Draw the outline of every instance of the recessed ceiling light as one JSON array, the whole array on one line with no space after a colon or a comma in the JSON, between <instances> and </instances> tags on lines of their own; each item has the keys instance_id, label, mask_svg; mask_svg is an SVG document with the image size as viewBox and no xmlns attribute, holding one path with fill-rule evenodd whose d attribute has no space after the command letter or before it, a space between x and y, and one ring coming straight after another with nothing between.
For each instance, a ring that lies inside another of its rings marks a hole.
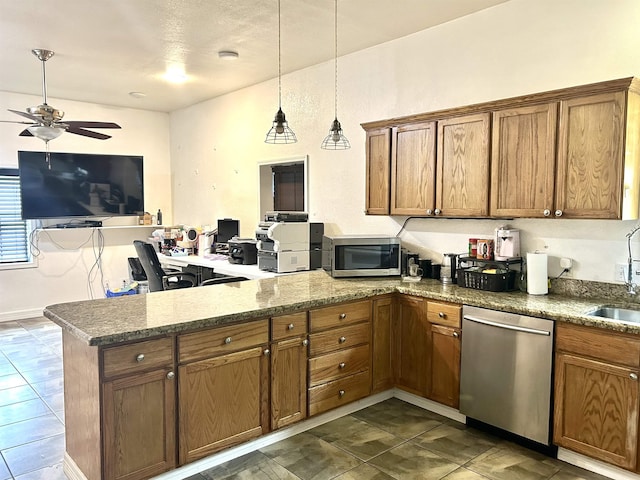
<instances>
[{"instance_id":1,"label":"recessed ceiling light","mask_svg":"<svg viewBox=\"0 0 640 480\"><path fill-rule=\"evenodd\" d=\"M139 99L146 97L146 94L142 92L134 91L130 92L129 91L129 95L134 98Z\"/></svg>"},{"instance_id":2,"label":"recessed ceiling light","mask_svg":"<svg viewBox=\"0 0 640 480\"><path fill-rule=\"evenodd\" d=\"M219 58L227 60L233 60L238 58L239 56L238 52L227 50L222 50L224 51L219 51L218 54Z\"/></svg>"}]
</instances>

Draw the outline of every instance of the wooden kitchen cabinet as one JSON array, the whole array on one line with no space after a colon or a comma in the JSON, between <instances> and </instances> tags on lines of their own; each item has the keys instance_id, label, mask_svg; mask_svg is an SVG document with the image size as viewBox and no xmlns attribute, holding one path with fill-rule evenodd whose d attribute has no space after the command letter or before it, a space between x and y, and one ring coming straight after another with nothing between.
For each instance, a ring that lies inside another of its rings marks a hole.
<instances>
[{"instance_id":1,"label":"wooden kitchen cabinet","mask_svg":"<svg viewBox=\"0 0 640 480\"><path fill-rule=\"evenodd\" d=\"M461 334L462 306L455 304L440 302L428 301L427 310L427 315L430 325L431 360L430 365L430 389L427 397L433 400L453 408L459 408L460 363L461 359Z\"/></svg>"},{"instance_id":2,"label":"wooden kitchen cabinet","mask_svg":"<svg viewBox=\"0 0 640 480\"><path fill-rule=\"evenodd\" d=\"M436 149L436 122L426 122L394 127L392 131L391 170L391 215L397 215L424 216L432 213L435 208Z\"/></svg>"},{"instance_id":3,"label":"wooden kitchen cabinet","mask_svg":"<svg viewBox=\"0 0 640 480\"><path fill-rule=\"evenodd\" d=\"M376 393L382 391L392 388L394 384L393 363L393 347L394 339L392 325L395 312L395 296L391 295L378 297L373 300L372 328L373 332L372 339L372 393Z\"/></svg>"},{"instance_id":4,"label":"wooden kitchen cabinet","mask_svg":"<svg viewBox=\"0 0 640 480\"><path fill-rule=\"evenodd\" d=\"M269 321L265 319L243 324L217 328L178 336L179 380L179 461L181 465L213 453L222 449L262 435L269 431Z\"/></svg>"},{"instance_id":5,"label":"wooden kitchen cabinet","mask_svg":"<svg viewBox=\"0 0 640 480\"><path fill-rule=\"evenodd\" d=\"M390 211L390 163L391 141L391 130L387 128L369 130L366 133L366 213L372 215L389 215Z\"/></svg>"},{"instance_id":6,"label":"wooden kitchen cabinet","mask_svg":"<svg viewBox=\"0 0 640 480\"><path fill-rule=\"evenodd\" d=\"M491 191L490 212L491 216L536 217L544 217L546 212L554 211L556 139L558 102L499 110L493 113L491 163Z\"/></svg>"},{"instance_id":7,"label":"wooden kitchen cabinet","mask_svg":"<svg viewBox=\"0 0 640 480\"><path fill-rule=\"evenodd\" d=\"M489 210L490 118L489 112L438 120L436 200L436 215L445 216L488 216Z\"/></svg>"},{"instance_id":8,"label":"wooden kitchen cabinet","mask_svg":"<svg viewBox=\"0 0 640 480\"><path fill-rule=\"evenodd\" d=\"M271 318L271 335L272 339L271 350L271 429L275 430L307 418L307 360L308 356L307 321L307 311L280 316Z\"/></svg>"},{"instance_id":9,"label":"wooden kitchen cabinet","mask_svg":"<svg viewBox=\"0 0 640 480\"><path fill-rule=\"evenodd\" d=\"M395 353L395 380L396 386L422 397L426 397L430 390L430 327L426 313L427 301L420 297L401 295L397 301L397 314L394 327L396 332Z\"/></svg>"},{"instance_id":10,"label":"wooden kitchen cabinet","mask_svg":"<svg viewBox=\"0 0 640 480\"><path fill-rule=\"evenodd\" d=\"M309 415L312 416L368 396L371 392L371 300L365 300L315 309L309 312L309 374L308 407Z\"/></svg>"},{"instance_id":11,"label":"wooden kitchen cabinet","mask_svg":"<svg viewBox=\"0 0 640 480\"><path fill-rule=\"evenodd\" d=\"M640 369L640 340L635 336L595 328L559 323L556 328L554 427L553 439L555 444L599 460L633 471L638 471L638 425L639 403L638 373Z\"/></svg>"}]
</instances>

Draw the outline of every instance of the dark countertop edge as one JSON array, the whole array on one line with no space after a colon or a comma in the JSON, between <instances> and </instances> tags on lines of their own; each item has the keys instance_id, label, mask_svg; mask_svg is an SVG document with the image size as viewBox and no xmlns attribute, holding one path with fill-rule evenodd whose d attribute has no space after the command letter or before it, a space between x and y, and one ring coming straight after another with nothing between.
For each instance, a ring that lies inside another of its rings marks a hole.
<instances>
[{"instance_id":1,"label":"dark countertop edge","mask_svg":"<svg viewBox=\"0 0 640 480\"><path fill-rule=\"evenodd\" d=\"M116 334L93 336L57 315L46 307L43 312L45 316L79 339L91 346L107 346L166 335L241 323L252 320L290 313L300 310L310 310L344 302L362 300L381 295L398 293L435 300L496 310L609 330L623 333L640 334L640 324L619 322L586 315L587 311L597 308L604 304L615 304L616 302L606 298L584 298L553 294L535 296L535 301L540 304L537 308L519 305L523 298L532 299L527 294L520 292L490 292L460 287L453 285L450 292L431 291L428 284L426 289L422 290L414 288L414 284L395 284L380 286L370 286L365 283L359 292L332 296L256 309L208 318L199 318L166 325L135 330L124 330ZM560 306L564 304L581 305L578 314L575 307L568 311L561 311ZM509 302L509 296L517 303ZM439 281L432 284L437 288Z\"/></svg>"}]
</instances>

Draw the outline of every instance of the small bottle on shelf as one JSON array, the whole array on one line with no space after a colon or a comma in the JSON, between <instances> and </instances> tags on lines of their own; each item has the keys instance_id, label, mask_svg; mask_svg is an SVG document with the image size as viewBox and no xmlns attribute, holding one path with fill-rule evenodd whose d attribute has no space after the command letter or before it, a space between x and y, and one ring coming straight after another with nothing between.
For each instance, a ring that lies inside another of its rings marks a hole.
<instances>
[{"instance_id":1,"label":"small bottle on shelf","mask_svg":"<svg viewBox=\"0 0 640 480\"><path fill-rule=\"evenodd\" d=\"M156 220L157 218L157 225L162 225L162 213L160 209L158 209L157 215Z\"/></svg>"}]
</instances>

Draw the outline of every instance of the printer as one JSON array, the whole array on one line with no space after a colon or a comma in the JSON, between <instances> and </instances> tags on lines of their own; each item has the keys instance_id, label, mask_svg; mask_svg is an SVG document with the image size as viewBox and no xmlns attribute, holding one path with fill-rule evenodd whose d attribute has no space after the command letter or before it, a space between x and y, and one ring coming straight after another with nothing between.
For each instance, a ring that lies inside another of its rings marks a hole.
<instances>
[{"instance_id":1,"label":"printer","mask_svg":"<svg viewBox=\"0 0 640 480\"><path fill-rule=\"evenodd\" d=\"M260 270L281 273L301 271L321 268L322 237L325 228L323 223L311 223L304 221L266 221L260 223L256 231L258 266Z\"/></svg>"},{"instance_id":2,"label":"printer","mask_svg":"<svg viewBox=\"0 0 640 480\"><path fill-rule=\"evenodd\" d=\"M255 265L257 262L257 241L253 239L233 237L228 242L229 252L228 259L231 264Z\"/></svg>"}]
</instances>

